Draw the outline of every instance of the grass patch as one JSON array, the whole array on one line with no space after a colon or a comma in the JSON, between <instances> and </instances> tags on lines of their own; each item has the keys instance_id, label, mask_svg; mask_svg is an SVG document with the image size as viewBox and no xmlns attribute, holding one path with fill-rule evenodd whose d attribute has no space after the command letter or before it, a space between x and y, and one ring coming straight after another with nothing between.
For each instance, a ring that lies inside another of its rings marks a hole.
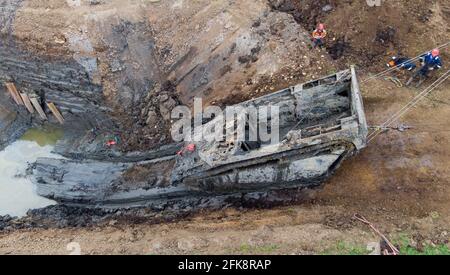
<instances>
[{"instance_id":1,"label":"grass patch","mask_svg":"<svg viewBox=\"0 0 450 275\"><path fill-rule=\"evenodd\" d=\"M325 255L366 255L370 253L365 247L358 245L354 245L347 243L343 241L338 241L334 246L327 249L320 254Z\"/></svg>"},{"instance_id":2,"label":"grass patch","mask_svg":"<svg viewBox=\"0 0 450 275\"><path fill-rule=\"evenodd\" d=\"M450 250L447 245L439 245L435 246L427 245L420 251L415 248L411 247L412 246L402 247L400 250L400 254L403 255L450 255Z\"/></svg>"},{"instance_id":3,"label":"grass patch","mask_svg":"<svg viewBox=\"0 0 450 275\"><path fill-rule=\"evenodd\" d=\"M398 246L400 247L400 254L403 255L450 255L450 251L449 247L445 244L435 245L427 245L423 246L420 250L411 245L411 238L406 234L400 234L398 238L394 243Z\"/></svg>"}]
</instances>

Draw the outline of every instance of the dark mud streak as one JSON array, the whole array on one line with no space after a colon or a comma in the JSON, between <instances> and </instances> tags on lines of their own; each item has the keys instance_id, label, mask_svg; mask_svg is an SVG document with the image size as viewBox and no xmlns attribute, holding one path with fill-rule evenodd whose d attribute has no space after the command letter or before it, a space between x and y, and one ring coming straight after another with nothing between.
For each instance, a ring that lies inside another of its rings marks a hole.
<instances>
[{"instance_id":1,"label":"dark mud streak","mask_svg":"<svg viewBox=\"0 0 450 275\"><path fill-rule=\"evenodd\" d=\"M8 10L8 12L0 12L0 33L2 37L0 41L0 48L4 42L7 45L14 45L14 41L12 36L13 30L14 21L17 10L21 7L24 0L0 0L0 11L4 10ZM4 33L6 30L6 39L3 38Z\"/></svg>"},{"instance_id":2,"label":"dark mud streak","mask_svg":"<svg viewBox=\"0 0 450 275\"><path fill-rule=\"evenodd\" d=\"M114 25L110 31L103 31L104 39L108 46L108 57L102 59L111 65L115 63L120 64L120 69L107 73L106 80L115 84L118 93L116 96L125 109L139 104L149 91L153 89L156 84L163 82L164 76L156 51L155 42L153 38L153 31L149 25L145 23L139 23L135 24L128 21L121 21L116 25ZM133 64L139 64L136 68ZM97 30L101 33L101 29Z\"/></svg>"},{"instance_id":3,"label":"dark mud streak","mask_svg":"<svg viewBox=\"0 0 450 275\"><path fill-rule=\"evenodd\" d=\"M171 222L175 222L206 211L213 211L232 207L244 209L262 209L271 208L277 206L289 205L309 202L309 190L302 188L293 188L295 189L276 190L265 192L259 192L210 197L192 197L181 200L167 201L160 203L149 204L143 207L128 209L111 209L91 208L63 205L56 205L28 211L27 216L22 218L6 216L0 216L0 232L10 232L15 230L37 228L76 228L106 226L112 221L118 225L143 224L154 224Z\"/></svg>"},{"instance_id":4,"label":"dark mud streak","mask_svg":"<svg viewBox=\"0 0 450 275\"><path fill-rule=\"evenodd\" d=\"M79 129L85 131L87 128L96 127L100 129L110 129L115 127L109 117L107 108L102 96L102 87L91 83L88 75L82 66L74 60L57 59L47 60L41 57L35 56L21 49L20 45L16 42L14 46L0 46L0 82L14 82L19 90L31 94L35 93L40 96L45 98L47 102L54 102L62 112L66 120L66 127ZM39 124L43 122L35 116L33 122ZM23 113L22 107L17 108ZM50 120L52 123L57 121Z\"/></svg>"},{"instance_id":5,"label":"dark mud streak","mask_svg":"<svg viewBox=\"0 0 450 275\"><path fill-rule=\"evenodd\" d=\"M103 87L93 83L89 74L84 67L71 56L43 56L27 51L25 45L14 36L14 19L23 1L0 0L0 21L1 25L0 58L0 84L7 82L14 82L19 91L37 95L48 102L53 102L62 112L66 120L66 127L72 134L77 131L82 132L94 127L100 129L115 129L116 127L109 115L109 110L103 96ZM6 96L4 101L0 103L2 107L11 112L18 112L13 123L2 121L2 125L9 124L5 129L1 129L2 138L2 148L19 137L23 132L32 125L38 126L44 123L37 116L31 117L24 108L11 104ZM56 123L52 116L49 116L50 122Z\"/></svg>"},{"instance_id":6,"label":"dark mud streak","mask_svg":"<svg viewBox=\"0 0 450 275\"><path fill-rule=\"evenodd\" d=\"M292 0L268 0L269 4L272 8L274 10L291 14L297 23L301 24L304 28L311 31L315 28L318 23L318 19L326 12L322 10L324 6L330 4L330 0L316 0L312 1Z\"/></svg>"},{"instance_id":7,"label":"dark mud streak","mask_svg":"<svg viewBox=\"0 0 450 275\"><path fill-rule=\"evenodd\" d=\"M5 96L6 90L2 87L0 87L0 94L2 95L0 98L0 110L1 114L0 123L0 151L2 150L11 143L21 137L32 124L32 120L30 115L24 110L14 110L13 104L9 97Z\"/></svg>"},{"instance_id":8,"label":"dark mud streak","mask_svg":"<svg viewBox=\"0 0 450 275\"><path fill-rule=\"evenodd\" d=\"M12 142L20 137L32 124L31 118L28 113L22 110L16 110L6 95L7 92L3 86L3 83L0 83L0 92L1 96L0 101L0 107L3 113L10 111L10 115L4 116L0 121L0 150L2 150ZM23 0L0 0L0 49L6 48L15 46L15 41L13 37L14 21L17 10L22 6ZM6 56L0 50L0 66L3 67L3 61Z\"/></svg>"}]
</instances>

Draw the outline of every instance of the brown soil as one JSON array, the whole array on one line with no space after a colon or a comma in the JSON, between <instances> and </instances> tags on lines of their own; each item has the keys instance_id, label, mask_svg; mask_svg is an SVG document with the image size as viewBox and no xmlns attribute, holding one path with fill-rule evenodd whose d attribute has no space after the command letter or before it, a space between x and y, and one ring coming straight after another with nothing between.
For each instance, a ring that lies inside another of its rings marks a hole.
<instances>
[{"instance_id":1,"label":"brown soil","mask_svg":"<svg viewBox=\"0 0 450 275\"><path fill-rule=\"evenodd\" d=\"M312 31L318 23L324 23L329 33L327 40L327 49L335 59L343 59L337 63L340 68L345 68L350 64L357 64L362 69L375 67L389 56L401 54L412 57L429 49L430 45L440 45L449 41L449 28L448 23L450 12L448 1L434 0L402 1L404 0L383 1L381 7L369 7L365 1L309 0L304 1L296 0L271 0L272 4L279 2L286 3L277 8L291 13L298 22L307 29ZM328 4L332 6L332 10L324 12L323 7Z\"/></svg>"},{"instance_id":2,"label":"brown soil","mask_svg":"<svg viewBox=\"0 0 450 275\"><path fill-rule=\"evenodd\" d=\"M223 100L218 101L223 105L232 104L259 96L328 74L348 68L349 64L355 64L360 73L370 73L384 70L383 66L390 57L400 55L412 58L438 45L442 45L449 41L450 35L450 30L447 23L450 19L450 6L446 1L440 0L426 1L428 0L408 1L400 0L386 1L379 7L369 7L365 1L309 0L269 0L273 9L291 14L298 23L305 29L312 32L319 22L324 23L329 34L325 42L325 49L312 51L306 55L293 56L294 64L304 64L307 58L306 67L297 65L284 67L279 73L260 79L256 88L248 93L240 93L239 90ZM334 8L330 12L321 9L326 5L330 5ZM447 61L450 57L447 51L443 51L443 59Z\"/></svg>"},{"instance_id":3,"label":"brown soil","mask_svg":"<svg viewBox=\"0 0 450 275\"><path fill-rule=\"evenodd\" d=\"M335 248L338 242L364 247L370 242L380 240L366 226L352 219L354 213L362 214L393 240L405 234L419 247L421 243L436 244L448 244L450 240L450 132L448 124L450 97L448 81L398 122L414 127L404 132L393 130L381 135L357 156L345 162L335 175L322 189L310 192L308 201L301 204L270 209L233 209L197 214L193 217L177 222L152 225L145 224L128 226L112 224L104 228L85 229L31 230L0 234L0 254L24 253L39 254L68 254L67 243L79 242L82 254L212 254L303 254L320 253ZM354 63L373 72L383 71L386 58L399 52L412 57L439 44L447 43L449 36L448 25L449 9L447 1L441 0L426 1L383 1L383 7L370 8L362 1L305 1L319 3L324 5L302 6L309 8L312 15L305 21L298 19L299 23L311 29L317 21L324 21L330 32L328 51L334 47L333 38L347 45L342 55L335 62L328 56L323 57L324 67L315 73L313 64L305 77L296 67L286 68L285 72L275 75L260 83L255 92L219 97L215 103L228 104L270 92L299 82ZM362 87L368 120L371 125L381 124L420 91L416 89L397 88L392 82L379 79L366 82ZM330 2L335 8L327 14L318 10ZM312 53L312 63L321 59L324 53ZM449 54L443 53L444 62L449 60ZM360 78L368 77L370 73L363 73ZM287 12L294 13L299 5ZM428 12L423 6L428 6L432 12Z\"/></svg>"},{"instance_id":4,"label":"brown soil","mask_svg":"<svg viewBox=\"0 0 450 275\"><path fill-rule=\"evenodd\" d=\"M448 105L439 102L450 101L448 96L449 88L445 87L435 91L431 97L436 101L426 100L399 122L414 127L406 132L391 131L382 135L359 155L347 161L323 189L310 192L307 203L271 209L231 209L208 213L200 213L188 219L167 224L118 226L113 225L103 228L18 231L0 235L0 253L68 254L67 244L73 242L80 243L82 254L181 254L185 253L204 254L227 254L231 253L254 254L301 254L320 253L332 250L339 243L345 243L351 246L364 247L370 242L380 240L366 226L351 219L355 212L363 215L394 240L405 233L413 240L438 244L448 243L450 223L450 145L450 132L447 122L450 112ZM413 97L419 91L397 88L390 82L379 80L368 82L363 88L367 113L370 123L374 125L383 121Z\"/></svg>"}]
</instances>

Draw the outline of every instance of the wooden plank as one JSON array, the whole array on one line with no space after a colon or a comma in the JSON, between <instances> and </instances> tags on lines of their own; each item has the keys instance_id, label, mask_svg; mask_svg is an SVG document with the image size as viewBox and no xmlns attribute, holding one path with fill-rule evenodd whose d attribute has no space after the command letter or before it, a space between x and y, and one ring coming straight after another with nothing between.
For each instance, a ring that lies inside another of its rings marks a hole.
<instances>
[{"instance_id":1,"label":"wooden plank","mask_svg":"<svg viewBox=\"0 0 450 275\"><path fill-rule=\"evenodd\" d=\"M10 84L12 83L5 83L5 85L11 97L16 103L17 105L18 103L18 102L12 90Z\"/></svg>"},{"instance_id":2,"label":"wooden plank","mask_svg":"<svg viewBox=\"0 0 450 275\"><path fill-rule=\"evenodd\" d=\"M8 89L13 96L13 97L15 101L18 105L24 105L18 91L17 90L15 85L13 84L15 83L7 83L7 85Z\"/></svg>"},{"instance_id":3,"label":"wooden plank","mask_svg":"<svg viewBox=\"0 0 450 275\"><path fill-rule=\"evenodd\" d=\"M36 110L39 114L39 115L43 120L47 120L47 117L41 106L38 101L36 97L30 97L30 100L32 104Z\"/></svg>"},{"instance_id":4,"label":"wooden plank","mask_svg":"<svg viewBox=\"0 0 450 275\"><path fill-rule=\"evenodd\" d=\"M60 124L64 124L64 119L63 117L57 108L54 104L55 103L49 102L51 103L47 103L47 105L54 115L59 122Z\"/></svg>"},{"instance_id":5,"label":"wooden plank","mask_svg":"<svg viewBox=\"0 0 450 275\"><path fill-rule=\"evenodd\" d=\"M23 93L20 93L22 100L24 104L28 111L32 114L34 113L34 109L27 94Z\"/></svg>"},{"instance_id":6,"label":"wooden plank","mask_svg":"<svg viewBox=\"0 0 450 275\"><path fill-rule=\"evenodd\" d=\"M12 83L5 83L5 85L13 98L16 103L16 104L20 105L24 105L20 96L14 84Z\"/></svg>"}]
</instances>

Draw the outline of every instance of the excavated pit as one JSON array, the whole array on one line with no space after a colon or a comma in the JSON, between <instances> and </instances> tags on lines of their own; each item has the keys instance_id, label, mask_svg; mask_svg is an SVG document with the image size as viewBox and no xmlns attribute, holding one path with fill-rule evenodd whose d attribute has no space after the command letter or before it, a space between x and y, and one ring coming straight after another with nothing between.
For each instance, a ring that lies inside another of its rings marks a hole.
<instances>
[{"instance_id":1,"label":"excavated pit","mask_svg":"<svg viewBox=\"0 0 450 275\"><path fill-rule=\"evenodd\" d=\"M243 107L280 106L279 126L283 136L278 144L261 144L251 150L240 143L230 140L211 142L196 142L195 154L177 155L169 150L163 150L148 152L147 159L124 161L117 158L114 163L101 160L39 158L33 166L33 181L37 187L38 194L69 205L99 206L105 208L136 207L163 204L169 201L179 201L193 197L199 198L244 192L260 192L265 190L298 187L302 188L318 186L336 170L344 159L365 147L367 128L363 106L355 71L351 69L334 75L297 86L240 104ZM208 127L217 123L218 117L203 126Z\"/></svg>"},{"instance_id":2,"label":"excavated pit","mask_svg":"<svg viewBox=\"0 0 450 275\"><path fill-rule=\"evenodd\" d=\"M129 162L110 162L78 159L39 158L31 168L33 181L40 195L58 201L61 205L30 211L26 218L12 220L15 226L11 227L11 220L4 223L8 229L32 227L32 223L38 223L44 226L85 226L104 223L110 220L168 220L191 214L203 209L219 209L225 206L265 207L301 201L306 193L304 189L320 186L340 165L344 160L364 147L367 133L367 127L356 75L353 69L287 89L241 104L245 106L267 104L281 105L281 125L291 129L284 133L287 139L275 149L271 144L261 144L259 149L245 150L240 146L226 150L224 154L213 148L219 144L197 143L198 151L193 155L177 156L172 152L161 158L156 152L149 152L145 161L129 158ZM203 159L200 166L198 155L208 153L214 159ZM269 181L273 169L277 170L280 176ZM235 180L229 181L234 177L227 171L237 172ZM214 120L204 125L214 124Z\"/></svg>"},{"instance_id":3,"label":"excavated pit","mask_svg":"<svg viewBox=\"0 0 450 275\"><path fill-rule=\"evenodd\" d=\"M0 5L1 38L0 82L14 82L20 92L39 98L45 108L45 102L53 102L65 117L64 136L53 150L69 159L65 161L48 159L39 160L34 166L40 178L36 181L43 195L76 205L88 202L91 206L111 201L117 206L124 202L128 207L141 206L147 197L140 194L141 190L173 188L166 194L160 190L147 194L163 199L155 205L164 205L166 200L191 194L187 187L171 186L166 180L170 168L176 161L174 155L182 146L169 141L170 111L179 104L191 106L193 97L203 97L205 104L238 102L274 91L273 80L286 78L283 73L292 66L307 73L313 62L323 61L321 53L309 53L309 33L290 14L276 11L264 1L239 1L235 3L200 1L177 6L178 1L165 1L160 3L130 4L114 0L92 5L84 2L79 6L70 6L66 1L54 0L47 3L36 0L9 1L1 0ZM8 96L1 96L0 104L3 111L0 123L0 149L15 140L29 127L58 123L48 110L44 109L49 118L48 122L42 121L36 114L30 115L24 107L14 105ZM309 118L300 126L306 136L315 136L317 129L304 129L317 124L326 124L329 118L337 119L349 115L348 103L343 96L338 95L335 108L318 110L323 115ZM117 137L120 142L116 147L106 147L105 141ZM290 77L288 81L305 82L304 73ZM154 168L153 161L166 157L168 162ZM67 173L63 169L86 171L84 176ZM72 181L76 185L63 187L60 183ZM58 182L56 186L44 185L49 182ZM120 15L116 8L128 10ZM77 193L80 189L91 197ZM281 85L288 82L283 80L276 84ZM274 78L267 82L268 74ZM306 51L310 58L303 58Z\"/></svg>"}]
</instances>

